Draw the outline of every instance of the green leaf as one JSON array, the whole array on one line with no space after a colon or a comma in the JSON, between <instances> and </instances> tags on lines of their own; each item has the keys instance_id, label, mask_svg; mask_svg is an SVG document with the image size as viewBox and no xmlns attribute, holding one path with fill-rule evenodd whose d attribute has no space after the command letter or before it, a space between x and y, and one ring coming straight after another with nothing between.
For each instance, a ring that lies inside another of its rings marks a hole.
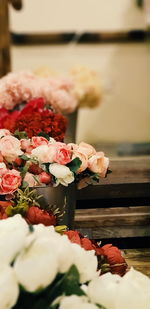
<instances>
[{"instance_id":1,"label":"green leaf","mask_svg":"<svg viewBox=\"0 0 150 309\"><path fill-rule=\"evenodd\" d=\"M55 280L49 288L47 292L47 296L50 304L58 297L62 295L66 295L68 296L73 294L76 295L80 296L85 295L84 291L80 288L79 277L79 273L75 265L72 265L68 271L67 273L66 273L58 279Z\"/></svg>"},{"instance_id":2,"label":"green leaf","mask_svg":"<svg viewBox=\"0 0 150 309\"><path fill-rule=\"evenodd\" d=\"M26 181L22 181L22 183L21 188L24 189L28 187L28 183Z\"/></svg>"},{"instance_id":3,"label":"green leaf","mask_svg":"<svg viewBox=\"0 0 150 309\"><path fill-rule=\"evenodd\" d=\"M27 211L29 207L27 207L29 206L25 203L20 205L18 204L15 206L8 206L5 211L5 213L9 216L13 216L17 214L19 214L24 215Z\"/></svg>"},{"instance_id":4,"label":"green leaf","mask_svg":"<svg viewBox=\"0 0 150 309\"><path fill-rule=\"evenodd\" d=\"M23 154L24 155L19 156L22 160L27 161L31 160L30 159L30 158Z\"/></svg>"},{"instance_id":5,"label":"green leaf","mask_svg":"<svg viewBox=\"0 0 150 309\"><path fill-rule=\"evenodd\" d=\"M96 304L97 307L101 309L105 309L107 308L99 304Z\"/></svg>"},{"instance_id":6,"label":"green leaf","mask_svg":"<svg viewBox=\"0 0 150 309\"><path fill-rule=\"evenodd\" d=\"M75 173L79 168L80 167L82 163L80 159L78 157L74 159L66 165L68 166L66 167L69 167L70 170Z\"/></svg>"},{"instance_id":7,"label":"green leaf","mask_svg":"<svg viewBox=\"0 0 150 309\"><path fill-rule=\"evenodd\" d=\"M18 138L19 139L28 139L27 133L25 131L21 131L17 130L14 132L14 136Z\"/></svg>"},{"instance_id":8,"label":"green leaf","mask_svg":"<svg viewBox=\"0 0 150 309\"><path fill-rule=\"evenodd\" d=\"M39 134L38 132L38 136L41 136L45 138L49 141L50 139L49 135L44 132L40 132Z\"/></svg>"}]
</instances>

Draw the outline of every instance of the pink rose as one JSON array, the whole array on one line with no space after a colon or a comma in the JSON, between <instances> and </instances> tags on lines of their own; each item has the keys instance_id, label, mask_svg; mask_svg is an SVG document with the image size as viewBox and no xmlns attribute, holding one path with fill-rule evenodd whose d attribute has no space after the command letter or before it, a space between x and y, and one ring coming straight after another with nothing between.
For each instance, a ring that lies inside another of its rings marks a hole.
<instances>
[{"instance_id":1,"label":"pink rose","mask_svg":"<svg viewBox=\"0 0 150 309\"><path fill-rule=\"evenodd\" d=\"M6 129L0 129L0 138L10 135L11 135L10 131Z\"/></svg>"},{"instance_id":2,"label":"pink rose","mask_svg":"<svg viewBox=\"0 0 150 309\"><path fill-rule=\"evenodd\" d=\"M92 172L97 173L102 177L105 177L109 164L109 158L105 157L103 152L97 152L96 154L91 157L88 161L88 167Z\"/></svg>"},{"instance_id":3,"label":"pink rose","mask_svg":"<svg viewBox=\"0 0 150 309\"><path fill-rule=\"evenodd\" d=\"M7 171L7 167L6 167L5 163L1 162L0 165L0 177Z\"/></svg>"},{"instance_id":4,"label":"pink rose","mask_svg":"<svg viewBox=\"0 0 150 309\"><path fill-rule=\"evenodd\" d=\"M0 139L0 150L2 155L7 161L12 162L20 155L22 155L23 152L21 150L21 144L19 140L13 136L9 135Z\"/></svg>"},{"instance_id":5,"label":"pink rose","mask_svg":"<svg viewBox=\"0 0 150 309\"><path fill-rule=\"evenodd\" d=\"M82 152L82 153L87 155L88 157L88 158L96 154L96 151L94 147L89 144L82 142L81 142L78 147L78 152Z\"/></svg>"},{"instance_id":6,"label":"pink rose","mask_svg":"<svg viewBox=\"0 0 150 309\"><path fill-rule=\"evenodd\" d=\"M45 138L41 136L36 136L32 137L32 140L31 140L33 148L35 148L42 145L47 145L48 144L48 140Z\"/></svg>"},{"instance_id":7,"label":"pink rose","mask_svg":"<svg viewBox=\"0 0 150 309\"><path fill-rule=\"evenodd\" d=\"M35 175L31 174L32 173L27 172L24 178L24 181L27 182L29 187L32 187L40 185L39 184L38 177L36 182L36 178Z\"/></svg>"},{"instance_id":8,"label":"pink rose","mask_svg":"<svg viewBox=\"0 0 150 309\"><path fill-rule=\"evenodd\" d=\"M73 155L73 159L77 157L81 160L82 163L81 164L78 170L77 169L77 173L80 173L84 171L88 166L88 156L85 154L81 152L81 153L77 151L74 151Z\"/></svg>"},{"instance_id":9,"label":"pink rose","mask_svg":"<svg viewBox=\"0 0 150 309\"><path fill-rule=\"evenodd\" d=\"M59 164L64 165L65 165L71 161L71 156L72 152L70 150L67 146L66 144L60 143L54 143L56 144L52 144L56 146L56 152L54 157L54 161Z\"/></svg>"},{"instance_id":10,"label":"pink rose","mask_svg":"<svg viewBox=\"0 0 150 309\"><path fill-rule=\"evenodd\" d=\"M10 194L16 191L21 184L21 177L19 172L13 169L12 170L8 170L4 172L2 176L0 176L0 194Z\"/></svg>"}]
</instances>

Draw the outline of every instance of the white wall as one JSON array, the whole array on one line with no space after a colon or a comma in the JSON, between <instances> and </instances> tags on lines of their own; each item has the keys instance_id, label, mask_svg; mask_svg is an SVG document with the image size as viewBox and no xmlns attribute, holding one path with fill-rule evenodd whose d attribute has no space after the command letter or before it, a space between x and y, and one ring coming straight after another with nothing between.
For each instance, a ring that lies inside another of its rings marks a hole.
<instances>
[{"instance_id":1,"label":"white wall","mask_svg":"<svg viewBox=\"0 0 150 309\"><path fill-rule=\"evenodd\" d=\"M138 28L145 29L145 23L143 11L135 6L135 0L23 0L24 6L23 10L20 13L12 9L10 10L11 20L11 27L13 31L22 32L38 32L61 31L76 31L101 30L105 31L110 30L128 30Z\"/></svg>"}]
</instances>

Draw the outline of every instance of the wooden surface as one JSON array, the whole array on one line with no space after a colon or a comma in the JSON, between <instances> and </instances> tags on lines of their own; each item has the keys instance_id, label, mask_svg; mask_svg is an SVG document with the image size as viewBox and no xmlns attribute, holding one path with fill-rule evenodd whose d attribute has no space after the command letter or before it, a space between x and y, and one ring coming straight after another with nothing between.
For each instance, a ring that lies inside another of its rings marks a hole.
<instances>
[{"instance_id":1,"label":"wooden surface","mask_svg":"<svg viewBox=\"0 0 150 309\"><path fill-rule=\"evenodd\" d=\"M146 237L150 237L150 156L143 157L116 159L110 161L110 168L113 172L104 179L102 179L100 184L91 185L77 192L77 207L75 217L75 228L79 230L82 234L87 235L92 239L113 239L128 238L133 239L138 237L142 238Z\"/></svg>"},{"instance_id":2,"label":"wooden surface","mask_svg":"<svg viewBox=\"0 0 150 309\"><path fill-rule=\"evenodd\" d=\"M121 159L112 159L110 162L110 168L112 172L111 174L108 174L107 178L101 179L99 184L91 185L81 190L77 190L77 200L90 200L110 198L126 198L133 197L131 198L140 197L150 197L150 156L141 157L133 157Z\"/></svg>"},{"instance_id":3,"label":"wooden surface","mask_svg":"<svg viewBox=\"0 0 150 309\"><path fill-rule=\"evenodd\" d=\"M5 0L0 0L0 77L4 75L8 72L10 71L10 65L11 67L10 58L10 42L9 31L8 12L8 2Z\"/></svg>"},{"instance_id":4,"label":"wooden surface","mask_svg":"<svg viewBox=\"0 0 150 309\"><path fill-rule=\"evenodd\" d=\"M127 249L123 250L123 254L126 260L129 267L133 266L136 270L140 271L150 277L150 249L148 248L144 248L146 249Z\"/></svg>"}]
</instances>

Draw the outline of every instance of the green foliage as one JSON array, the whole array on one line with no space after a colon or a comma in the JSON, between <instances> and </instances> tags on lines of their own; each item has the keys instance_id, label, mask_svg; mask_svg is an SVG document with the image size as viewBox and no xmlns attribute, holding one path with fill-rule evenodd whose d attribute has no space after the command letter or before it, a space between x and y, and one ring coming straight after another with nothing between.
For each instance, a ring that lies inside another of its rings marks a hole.
<instances>
[{"instance_id":1,"label":"green foliage","mask_svg":"<svg viewBox=\"0 0 150 309\"><path fill-rule=\"evenodd\" d=\"M31 159L24 154L20 156L19 156L22 160L27 161L29 161Z\"/></svg>"},{"instance_id":2,"label":"green foliage","mask_svg":"<svg viewBox=\"0 0 150 309\"><path fill-rule=\"evenodd\" d=\"M14 132L14 136L19 139L28 139L27 133L25 131L21 131L17 130Z\"/></svg>"},{"instance_id":3,"label":"green foliage","mask_svg":"<svg viewBox=\"0 0 150 309\"><path fill-rule=\"evenodd\" d=\"M36 293L29 293L22 289L20 289L20 295L17 304L12 308L15 309L26 309L30 308L35 309L57 309L59 305L52 305L53 301L58 297L62 295L72 295L72 294L80 296L85 295L85 294L80 287L79 278L79 273L75 265L72 265L66 274L58 274L52 283L48 287L43 290Z\"/></svg>"},{"instance_id":4,"label":"green foliage","mask_svg":"<svg viewBox=\"0 0 150 309\"><path fill-rule=\"evenodd\" d=\"M49 141L50 139L49 135L44 132L40 132L39 134L38 132L38 136L41 136L45 138Z\"/></svg>"},{"instance_id":5,"label":"green foliage","mask_svg":"<svg viewBox=\"0 0 150 309\"><path fill-rule=\"evenodd\" d=\"M70 167L69 168L72 172L76 173L77 169L78 170L82 163L80 159L78 157L74 159L66 165L68 166L66 167Z\"/></svg>"}]
</instances>

